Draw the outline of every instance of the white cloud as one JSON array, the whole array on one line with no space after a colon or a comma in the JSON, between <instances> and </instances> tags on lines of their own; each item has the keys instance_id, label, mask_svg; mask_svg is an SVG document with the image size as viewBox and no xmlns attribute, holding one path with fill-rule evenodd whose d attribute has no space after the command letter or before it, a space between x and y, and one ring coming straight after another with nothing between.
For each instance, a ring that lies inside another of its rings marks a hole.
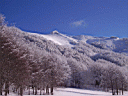
<instances>
[{"instance_id":1,"label":"white cloud","mask_svg":"<svg viewBox=\"0 0 128 96\"><path fill-rule=\"evenodd\" d=\"M76 21L72 23L71 22L71 26L76 26L74 27L82 26L86 26L86 24L84 20L79 20L81 21Z\"/></svg>"}]
</instances>

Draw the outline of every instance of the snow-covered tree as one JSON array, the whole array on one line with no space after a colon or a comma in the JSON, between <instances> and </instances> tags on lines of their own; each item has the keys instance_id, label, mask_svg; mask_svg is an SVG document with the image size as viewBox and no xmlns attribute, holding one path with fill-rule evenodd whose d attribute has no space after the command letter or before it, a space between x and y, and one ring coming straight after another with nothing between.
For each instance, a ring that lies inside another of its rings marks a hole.
<instances>
[{"instance_id":1,"label":"snow-covered tree","mask_svg":"<svg viewBox=\"0 0 128 96\"><path fill-rule=\"evenodd\" d=\"M46 94L50 93L49 92L48 89L50 86L51 90L51 94L53 94L53 87L56 86L57 86L64 83L65 80L69 78L70 72L69 66L68 66L66 62L57 56L53 54L54 55L48 55L43 57L42 60L42 64L43 68L42 72L45 73L42 75L44 75L43 77L45 84L44 84L46 88Z\"/></svg>"},{"instance_id":2,"label":"snow-covered tree","mask_svg":"<svg viewBox=\"0 0 128 96\"><path fill-rule=\"evenodd\" d=\"M1 55L0 57L1 61L1 66L0 66L2 71L1 71L3 74L1 79L4 79L0 81L3 82L1 85L5 84L5 94L6 96L8 92L9 94L9 85L13 83L14 84L19 88L20 88L21 92L20 90L20 95L24 94L23 93L23 86L26 85L27 81L25 80L29 78L28 72L29 66L27 58L26 58L28 53L26 49L26 47L20 46L20 44L15 41L14 40L11 34L10 35L10 31L8 27L5 26L0 30L0 39L1 47L0 45L1 51L0 49ZM2 30L3 29L4 27L4 30ZM27 74L24 74L25 73ZM1 87L2 89L2 86ZM1 93L2 95L2 92Z\"/></svg>"},{"instance_id":3,"label":"snow-covered tree","mask_svg":"<svg viewBox=\"0 0 128 96\"><path fill-rule=\"evenodd\" d=\"M5 21L5 19L4 15L0 14L0 26L4 25Z\"/></svg>"}]
</instances>

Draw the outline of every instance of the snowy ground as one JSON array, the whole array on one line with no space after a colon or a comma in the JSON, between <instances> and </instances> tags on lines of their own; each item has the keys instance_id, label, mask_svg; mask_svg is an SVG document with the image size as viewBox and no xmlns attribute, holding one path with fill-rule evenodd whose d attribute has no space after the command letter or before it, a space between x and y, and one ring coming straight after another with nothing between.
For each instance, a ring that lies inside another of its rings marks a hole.
<instances>
[{"instance_id":1,"label":"snowy ground","mask_svg":"<svg viewBox=\"0 0 128 96\"><path fill-rule=\"evenodd\" d=\"M51 96L113 96L110 94L112 93L99 91L90 90L82 89L68 88L58 88L54 90L54 95ZM9 93L11 94L7 96L19 96L13 93ZM128 92L124 92L124 95L123 96L128 96ZM23 95L26 96L42 96L40 95ZM113 95L116 96L121 96L123 95ZM49 96L51 95L42 95L45 96Z\"/></svg>"}]
</instances>

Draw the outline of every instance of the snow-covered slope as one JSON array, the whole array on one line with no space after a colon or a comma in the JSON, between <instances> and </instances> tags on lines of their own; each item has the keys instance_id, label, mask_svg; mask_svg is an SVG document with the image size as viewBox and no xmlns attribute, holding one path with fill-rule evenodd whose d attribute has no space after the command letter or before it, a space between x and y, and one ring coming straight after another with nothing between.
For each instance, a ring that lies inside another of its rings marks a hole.
<instances>
[{"instance_id":1,"label":"snow-covered slope","mask_svg":"<svg viewBox=\"0 0 128 96\"><path fill-rule=\"evenodd\" d=\"M48 40L50 40L57 44L62 45L63 45L71 47L76 44L78 43L77 40L70 37L62 34L55 30L55 32L54 30L51 34L47 35L40 35L42 36Z\"/></svg>"},{"instance_id":2,"label":"snow-covered slope","mask_svg":"<svg viewBox=\"0 0 128 96\"><path fill-rule=\"evenodd\" d=\"M95 61L95 60L102 59L103 59L121 66L127 65L128 59L128 38L123 38L119 39L118 37L96 37L83 35L79 36L69 36L62 34L55 30L56 31L51 32L51 34L43 34L29 33L30 35L37 36L36 38L40 37L45 39L55 44L55 46L54 48L48 47L50 48L45 50L51 50L52 48L52 51L56 52L57 50L61 52L60 54L62 54L66 56L69 56L69 54L74 58L77 60L81 59L84 56L88 57ZM73 51L75 51L80 54L82 55L82 57L79 55L81 57L75 56ZM69 50L70 48L70 51L67 51L67 49ZM91 61L88 58L89 62ZM49 45L53 47L53 46L49 44ZM72 49L72 53L71 51Z\"/></svg>"},{"instance_id":3,"label":"snow-covered slope","mask_svg":"<svg viewBox=\"0 0 128 96\"><path fill-rule=\"evenodd\" d=\"M44 37L44 38L53 42L59 45L64 45L62 46L70 47L70 48L75 46L79 44L78 43L82 42L83 43L87 43L94 46L95 47L102 49L114 51L115 52L128 54L128 38L120 38L112 36L113 37L96 37L83 35L79 36L68 36L60 33L56 30L52 32L50 33L52 34L42 35L43 34L30 33L32 34Z\"/></svg>"},{"instance_id":4,"label":"snow-covered slope","mask_svg":"<svg viewBox=\"0 0 128 96\"><path fill-rule=\"evenodd\" d=\"M128 38L120 38L112 36L113 37L98 37L88 36L83 35L79 36L76 36L72 37L80 41L85 42L89 44L93 45L93 46L101 49L110 50L114 52L121 53L128 55Z\"/></svg>"},{"instance_id":5,"label":"snow-covered slope","mask_svg":"<svg viewBox=\"0 0 128 96\"><path fill-rule=\"evenodd\" d=\"M55 53L64 55L69 57L70 56L76 59L77 61L82 59L81 63L82 62L85 61L85 56L88 58L92 58L86 60L88 63L91 62L91 59L95 61L99 59L103 59L121 66L128 65L127 63L128 61L128 38L119 39L118 37L96 37L83 35L79 36L69 36L62 34L55 30L56 31L51 32L51 34L43 34L31 33L27 33L31 36L29 36L30 42L37 42L36 45L44 49L49 52L53 52ZM43 42L47 40L49 42L48 44L45 42ZM75 56L74 54L75 52Z\"/></svg>"},{"instance_id":6,"label":"snow-covered slope","mask_svg":"<svg viewBox=\"0 0 128 96\"><path fill-rule=\"evenodd\" d=\"M115 52L122 53L128 53L128 38L124 38L112 37L98 37L86 36L82 36L82 37L82 38L78 40L85 42L94 46L101 49L111 50ZM81 37L81 36L80 36L79 36L76 38Z\"/></svg>"},{"instance_id":7,"label":"snow-covered slope","mask_svg":"<svg viewBox=\"0 0 128 96\"><path fill-rule=\"evenodd\" d=\"M62 34L55 30L50 34L41 34L26 32L24 32L17 28L13 27L9 27L9 31L17 42L21 42L21 40L23 44L28 44L25 46L30 46L30 50L33 46L34 47L37 49L45 51L51 54L52 53L57 54L55 55L63 56L68 59L70 58L71 59L76 62L77 65L84 66L91 64L93 64L95 61L99 59L103 59L109 62L114 63L117 65L123 66L127 66L128 64L128 55L127 57L128 51L128 38L126 38L120 39L116 37L96 37L83 35L79 36L69 36ZM85 67L84 67L85 69L87 68Z\"/></svg>"}]
</instances>

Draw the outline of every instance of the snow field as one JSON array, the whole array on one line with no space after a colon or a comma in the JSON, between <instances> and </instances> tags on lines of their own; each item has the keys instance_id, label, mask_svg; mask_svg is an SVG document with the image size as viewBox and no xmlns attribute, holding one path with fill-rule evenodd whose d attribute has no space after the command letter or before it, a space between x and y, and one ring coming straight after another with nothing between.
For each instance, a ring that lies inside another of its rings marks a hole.
<instances>
[{"instance_id":1,"label":"snow field","mask_svg":"<svg viewBox=\"0 0 128 96\"><path fill-rule=\"evenodd\" d=\"M58 89L54 89L54 95L52 95L53 96L112 96L111 92L96 91L94 90L81 89L71 88L56 88ZM124 92L124 95L118 94L120 95L113 95L116 96L128 96L128 92ZM22 95L25 96L51 96L51 95ZM7 96L19 96L17 94L11 93ZM27 91L24 93L27 94ZM38 93L39 94L39 90Z\"/></svg>"}]
</instances>

